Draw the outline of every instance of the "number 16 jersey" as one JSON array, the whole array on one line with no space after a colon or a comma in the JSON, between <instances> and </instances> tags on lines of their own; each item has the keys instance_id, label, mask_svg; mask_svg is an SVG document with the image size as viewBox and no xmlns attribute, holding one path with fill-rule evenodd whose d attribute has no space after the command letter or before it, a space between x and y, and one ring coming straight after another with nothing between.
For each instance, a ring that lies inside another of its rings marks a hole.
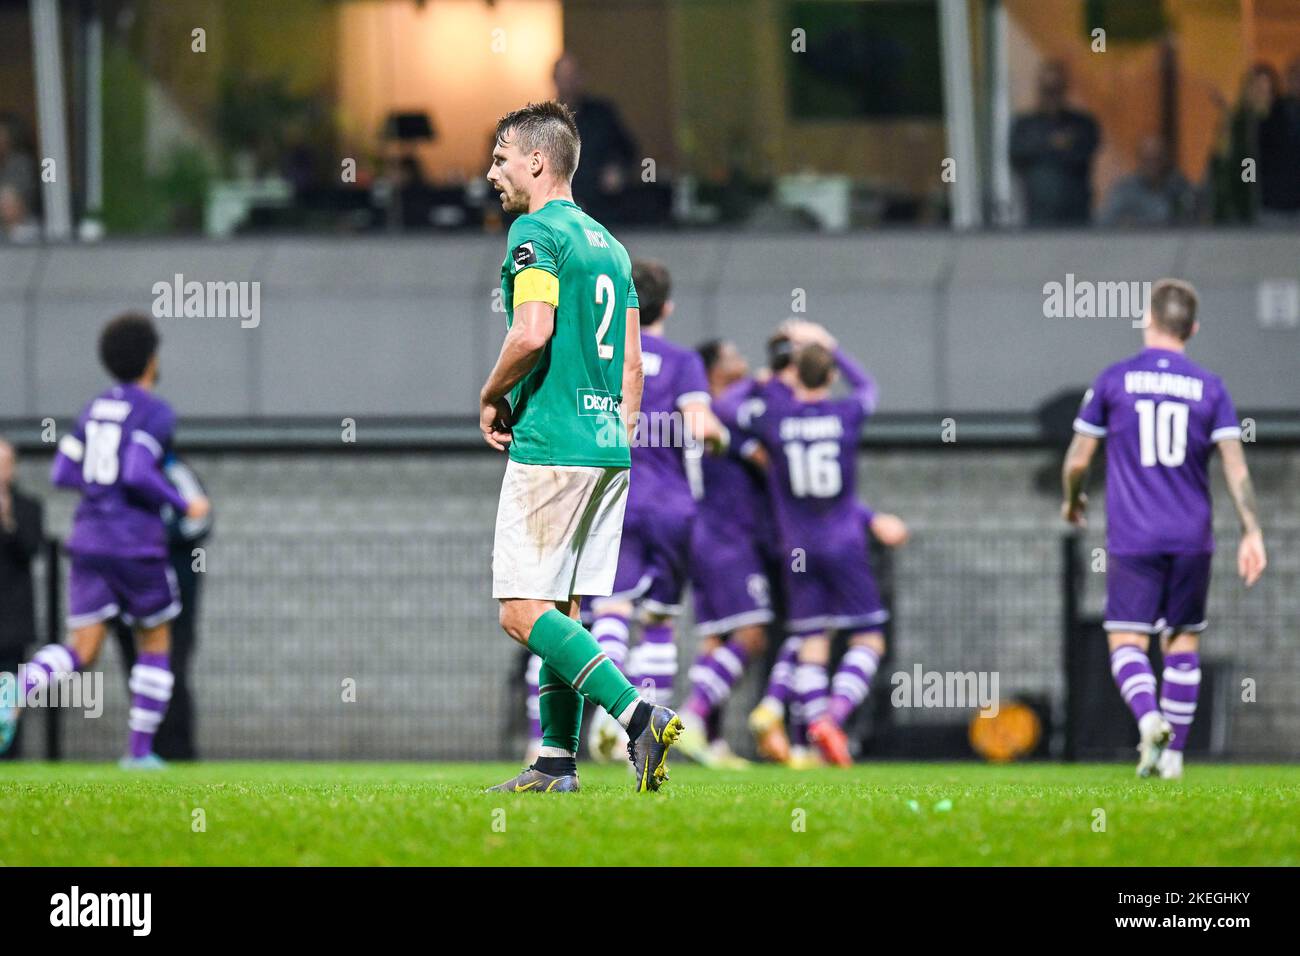
<instances>
[{"instance_id":1,"label":"number 16 jersey","mask_svg":"<svg viewBox=\"0 0 1300 956\"><path fill-rule=\"evenodd\" d=\"M797 400L788 388L773 381L760 389L761 411L750 417L746 430L764 446L769 460L769 495L783 549L836 550L841 542L865 559L863 524L858 514L856 496L856 451L868 410L859 396L804 402Z\"/></svg>"}]
</instances>

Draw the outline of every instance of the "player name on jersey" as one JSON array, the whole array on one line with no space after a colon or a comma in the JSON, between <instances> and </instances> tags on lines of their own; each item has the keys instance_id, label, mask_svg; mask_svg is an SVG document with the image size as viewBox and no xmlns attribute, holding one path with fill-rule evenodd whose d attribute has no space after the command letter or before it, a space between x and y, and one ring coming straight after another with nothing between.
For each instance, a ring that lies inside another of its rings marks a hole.
<instances>
[{"instance_id":1,"label":"player name on jersey","mask_svg":"<svg viewBox=\"0 0 1300 956\"><path fill-rule=\"evenodd\" d=\"M98 398L94 402L89 413L89 418L98 421L106 421L121 422L125 420L132 410L131 402L105 398Z\"/></svg>"},{"instance_id":2,"label":"player name on jersey","mask_svg":"<svg viewBox=\"0 0 1300 956\"><path fill-rule=\"evenodd\" d=\"M1129 394L1163 394L1196 401L1202 400L1204 389L1204 382L1199 378L1173 373L1142 370L1126 371L1124 378L1125 392Z\"/></svg>"},{"instance_id":3,"label":"player name on jersey","mask_svg":"<svg viewBox=\"0 0 1300 956\"><path fill-rule=\"evenodd\" d=\"M794 417L783 419L780 424L780 436L782 441L800 440L809 441L824 439L839 439L843 434L843 423L839 415L824 415L807 417Z\"/></svg>"}]
</instances>

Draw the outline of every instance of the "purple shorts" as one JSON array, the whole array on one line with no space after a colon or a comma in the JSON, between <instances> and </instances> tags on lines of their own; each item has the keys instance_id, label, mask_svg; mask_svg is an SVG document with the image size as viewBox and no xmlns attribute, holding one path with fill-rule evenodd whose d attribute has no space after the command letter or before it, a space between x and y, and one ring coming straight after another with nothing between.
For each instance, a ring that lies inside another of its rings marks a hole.
<instances>
[{"instance_id":1,"label":"purple shorts","mask_svg":"<svg viewBox=\"0 0 1300 956\"><path fill-rule=\"evenodd\" d=\"M633 601L652 613L670 615L680 614L689 563L691 531L694 520L693 512L670 510L655 510L629 507L625 516L616 575L611 598Z\"/></svg>"},{"instance_id":2,"label":"purple shorts","mask_svg":"<svg viewBox=\"0 0 1300 956\"><path fill-rule=\"evenodd\" d=\"M697 633L704 637L725 635L740 627L765 624L772 620L768 579L758 542L746 534L730 534L701 522L696 523L692 536L691 579L694 599Z\"/></svg>"},{"instance_id":3,"label":"purple shorts","mask_svg":"<svg viewBox=\"0 0 1300 956\"><path fill-rule=\"evenodd\" d=\"M803 549L801 570L795 570L797 556L788 548L783 555L783 573L787 599L787 632L798 636L833 630L860 632L876 629L889 620L889 613L884 607L868 562L868 548L865 534L845 536L843 540L827 540L821 547Z\"/></svg>"},{"instance_id":4,"label":"purple shorts","mask_svg":"<svg viewBox=\"0 0 1300 956\"><path fill-rule=\"evenodd\" d=\"M166 558L125 558L100 555L72 555L70 564L67 626L72 630L120 617L126 624L148 628L173 620L180 612L181 604L175 573Z\"/></svg>"},{"instance_id":5,"label":"purple shorts","mask_svg":"<svg viewBox=\"0 0 1300 956\"><path fill-rule=\"evenodd\" d=\"M1164 632L1199 632L1206 628L1206 604L1211 575L1212 553L1109 555L1106 578L1107 596L1103 628L1110 632L1131 632L1153 634Z\"/></svg>"}]
</instances>

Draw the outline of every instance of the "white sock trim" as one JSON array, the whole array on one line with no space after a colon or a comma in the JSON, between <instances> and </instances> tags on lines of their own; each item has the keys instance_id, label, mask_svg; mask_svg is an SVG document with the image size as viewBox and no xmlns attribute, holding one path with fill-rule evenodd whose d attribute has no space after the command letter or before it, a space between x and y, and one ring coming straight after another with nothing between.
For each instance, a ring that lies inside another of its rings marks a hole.
<instances>
[{"instance_id":1,"label":"white sock trim","mask_svg":"<svg viewBox=\"0 0 1300 956\"><path fill-rule=\"evenodd\" d=\"M638 704L645 699L639 696L624 708L622 712L615 718L624 729L627 729Z\"/></svg>"},{"instance_id":2,"label":"white sock trim","mask_svg":"<svg viewBox=\"0 0 1300 956\"><path fill-rule=\"evenodd\" d=\"M131 671L129 681L129 689L134 693L156 700L165 702L171 699L174 686L174 676L169 670L149 665L136 664Z\"/></svg>"}]
</instances>

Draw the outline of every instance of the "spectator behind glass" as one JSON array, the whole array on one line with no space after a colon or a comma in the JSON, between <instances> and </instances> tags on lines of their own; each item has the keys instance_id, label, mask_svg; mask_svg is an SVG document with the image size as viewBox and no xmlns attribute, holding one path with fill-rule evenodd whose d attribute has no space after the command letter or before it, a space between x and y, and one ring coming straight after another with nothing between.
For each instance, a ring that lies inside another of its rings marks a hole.
<instances>
[{"instance_id":1,"label":"spectator behind glass","mask_svg":"<svg viewBox=\"0 0 1300 956\"><path fill-rule=\"evenodd\" d=\"M1011 130L1010 160L1021 181L1026 207L1026 222L1031 226L1081 225L1089 222L1092 202L1091 164L1100 140L1098 124L1090 114L1067 108L1068 75L1064 63L1050 60L1041 66L1038 78L1038 105L1036 110L1016 117Z\"/></svg>"},{"instance_id":2,"label":"spectator behind glass","mask_svg":"<svg viewBox=\"0 0 1300 956\"><path fill-rule=\"evenodd\" d=\"M1154 134L1143 138L1138 147L1138 166L1136 172L1117 181L1105 201L1099 221L1105 226L1144 227L1160 227L1192 224L1196 218L1196 194L1194 188L1172 164L1163 140Z\"/></svg>"},{"instance_id":3,"label":"spectator behind glass","mask_svg":"<svg viewBox=\"0 0 1300 956\"><path fill-rule=\"evenodd\" d=\"M1286 88L1285 95L1293 105L1300 105L1300 55L1298 55L1288 63L1286 78Z\"/></svg>"},{"instance_id":4,"label":"spectator behind glass","mask_svg":"<svg viewBox=\"0 0 1300 956\"><path fill-rule=\"evenodd\" d=\"M1300 56L1288 65L1285 92L1274 98L1259 127L1259 177L1260 199L1259 219L1262 224L1300 226Z\"/></svg>"},{"instance_id":5,"label":"spectator behind glass","mask_svg":"<svg viewBox=\"0 0 1300 956\"><path fill-rule=\"evenodd\" d=\"M581 141L579 164L572 181L573 198L590 216L605 224L618 221L621 198L625 190L628 168L636 159L636 145L610 102L586 94L583 74L576 58L566 52L554 65L553 76L558 100L573 110Z\"/></svg>"},{"instance_id":6,"label":"spectator behind glass","mask_svg":"<svg viewBox=\"0 0 1300 956\"><path fill-rule=\"evenodd\" d=\"M12 446L0 438L0 672L14 673L25 657L27 647L36 642L36 625L32 565L41 548L44 538L42 505L37 499L27 496L15 487L16 454ZM18 748L16 743L5 756L16 757Z\"/></svg>"},{"instance_id":7,"label":"spectator behind glass","mask_svg":"<svg viewBox=\"0 0 1300 956\"><path fill-rule=\"evenodd\" d=\"M19 139L19 127L17 122L12 116L4 115L0 117L0 188L8 186L17 190L26 208L33 209L37 198L37 180L35 163L31 155L21 149Z\"/></svg>"},{"instance_id":8,"label":"spectator behind glass","mask_svg":"<svg viewBox=\"0 0 1300 956\"><path fill-rule=\"evenodd\" d=\"M1207 168L1207 189L1210 199L1212 221L1218 224L1244 224L1256 221L1260 200L1259 182L1262 175L1260 147L1260 124L1272 113L1279 85L1276 72L1265 64L1258 64L1250 69L1243 78L1237 104L1234 108L1216 91L1214 96L1221 113L1215 148ZM1249 159L1255 166L1255 179L1249 182L1244 179L1243 163Z\"/></svg>"},{"instance_id":9,"label":"spectator behind glass","mask_svg":"<svg viewBox=\"0 0 1300 956\"><path fill-rule=\"evenodd\" d=\"M26 244L39 241L41 234L39 223L32 217L19 189L12 185L0 185L0 243Z\"/></svg>"},{"instance_id":10,"label":"spectator behind glass","mask_svg":"<svg viewBox=\"0 0 1300 956\"><path fill-rule=\"evenodd\" d=\"M400 157L396 166L396 189L402 227L407 230L426 228L430 228L431 191L418 158L408 155Z\"/></svg>"}]
</instances>

